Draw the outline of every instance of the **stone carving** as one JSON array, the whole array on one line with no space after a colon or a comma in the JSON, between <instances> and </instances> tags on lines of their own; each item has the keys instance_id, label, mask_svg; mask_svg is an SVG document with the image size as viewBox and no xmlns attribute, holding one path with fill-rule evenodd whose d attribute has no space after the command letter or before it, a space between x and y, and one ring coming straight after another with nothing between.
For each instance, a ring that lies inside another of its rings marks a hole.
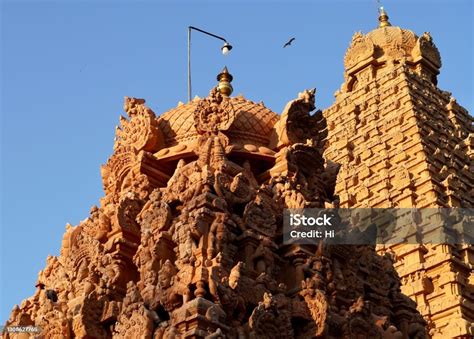
<instances>
[{"instance_id":1,"label":"stone carving","mask_svg":"<svg viewBox=\"0 0 474 339\"><path fill-rule=\"evenodd\" d=\"M159 189L155 189L150 195L148 200L138 215L136 219L138 223L142 225L142 229L148 229L154 232L164 231L168 230L172 215L171 214L171 209L167 203L162 200L162 195Z\"/></svg>"},{"instance_id":2,"label":"stone carving","mask_svg":"<svg viewBox=\"0 0 474 339\"><path fill-rule=\"evenodd\" d=\"M272 138L271 147L277 147L286 146L297 143L305 143L308 139L313 140L316 144L321 138L324 127L319 122L318 116L321 116L321 111L317 111L313 116L309 113L315 109L315 89L306 90L298 94L298 98L288 103L285 108L279 121L275 126L275 133Z\"/></svg>"},{"instance_id":3,"label":"stone carving","mask_svg":"<svg viewBox=\"0 0 474 339\"><path fill-rule=\"evenodd\" d=\"M101 171L103 182L104 190L106 193L117 197L118 193L122 191L127 183L126 179L132 170L134 164L138 161L136 151L130 146L126 147L121 147L117 149L107 163L101 167Z\"/></svg>"},{"instance_id":4,"label":"stone carving","mask_svg":"<svg viewBox=\"0 0 474 339\"><path fill-rule=\"evenodd\" d=\"M345 81L333 105L323 112L329 129L324 157L340 165L333 196L342 208L361 208L369 206L409 208L472 207L474 203L474 195L472 171L472 151L465 147L468 135L473 135L473 119L466 110L456 103L451 94L436 87L436 77L441 66L440 54L429 33L424 33L418 38L414 33L402 28L390 26L376 29L364 35L357 34L353 41L370 40L375 46L374 54L365 61L367 50L349 48L346 55ZM429 325L429 334L434 338L470 337L473 332L472 304L460 304L454 300L473 300L473 295L462 281L469 281L472 271L474 247L469 245L453 246L444 244L407 246L380 246L379 252L394 259L394 265L401 277L401 291L418 302L418 309ZM357 284L356 277L345 275L345 281L354 288ZM423 152L423 156L419 156L407 145L415 145ZM419 326L414 324L408 332L414 331L410 336L425 335L417 333ZM423 185L424 181L433 183L428 189ZM413 168L426 168L420 171L412 171ZM462 258L462 264L458 264L458 258Z\"/></svg>"},{"instance_id":5,"label":"stone carving","mask_svg":"<svg viewBox=\"0 0 474 339\"><path fill-rule=\"evenodd\" d=\"M357 32L353 35L351 45L347 51L344 59L344 63L346 70L356 65L360 62L372 57L375 51L375 47L372 41L368 39L360 32Z\"/></svg>"},{"instance_id":6,"label":"stone carving","mask_svg":"<svg viewBox=\"0 0 474 339\"><path fill-rule=\"evenodd\" d=\"M422 36L418 38L417 43L412 53L414 57L424 57L430 61L436 68L440 69L442 64L441 61L441 57L439 51L435 45L431 36L429 32L425 32Z\"/></svg>"},{"instance_id":7,"label":"stone carving","mask_svg":"<svg viewBox=\"0 0 474 339\"><path fill-rule=\"evenodd\" d=\"M127 293L123 301L122 311L121 312L114 327L114 336L131 337L147 338L151 339L153 331L153 321L159 319L157 315L152 311L149 310L143 305L140 293L137 287L133 282L129 282L127 286Z\"/></svg>"},{"instance_id":8,"label":"stone carving","mask_svg":"<svg viewBox=\"0 0 474 339\"><path fill-rule=\"evenodd\" d=\"M249 326L251 330L250 337L257 338L290 338L294 337L294 331L291 322L291 315L288 309L285 307L288 303L283 295L279 296L279 300L268 293L264 293L263 299L253 311L249 319Z\"/></svg>"},{"instance_id":9,"label":"stone carving","mask_svg":"<svg viewBox=\"0 0 474 339\"><path fill-rule=\"evenodd\" d=\"M326 329L326 319L328 311L327 309L328 307L325 294L320 290L308 288L305 290L306 286L303 283L303 290L302 295L304 296L306 304L307 304L314 322L315 332L312 334L315 336L319 336L323 335Z\"/></svg>"},{"instance_id":10,"label":"stone carving","mask_svg":"<svg viewBox=\"0 0 474 339\"><path fill-rule=\"evenodd\" d=\"M415 69L418 74L426 77L431 82L436 84L436 77L441 66L441 60L439 52L434 44L430 35L425 32L420 38L413 32L409 30L394 26L388 25L389 26L380 27L364 35L360 31L354 34L351 44L346 53L344 60L346 82L342 85L343 92L352 91L360 87L360 82L369 83L373 81L372 77L380 67L391 66L402 63L408 62Z\"/></svg>"},{"instance_id":11,"label":"stone carving","mask_svg":"<svg viewBox=\"0 0 474 339\"><path fill-rule=\"evenodd\" d=\"M145 106L145 100L143 99L125 97L124 104L124 109L131 120L128 120L122 116L120 118L120 127L117 127L114 148L115 149L128 146L136 150L137 152L142 150L150 152L155 152L161 148L164 142L162 134L157 124L156 116L152 110Z\"/></svg>"},{"instance_id":12,"label":"stone carving","mask_svg":"<svg viewBox=\"0 0 474 339\"><path fill-rule=\"evenodd\" d=\"M241 140L235 139L233 99L223 96L214 88L208 98L198 100L194 113L183 123L194 124L198 138L190 153L166 161L146 152L156 150L160 143L154 116L139 99L126 99L126 109L131 120L123 121L114 152L102 171L106 196L92 209L89 217L75 227L67 226L60 256L48 258L46 268L39 274L36 294L14 309L6 325L36 325L42 328L44 337L231 338L351 338L356 336L382 338L423 334L424 322L412 303L400 291L400 284L391 261L376 254L374 248L315 245L284 245L281 238L283 209L290 208L337 206L338 200L334 194L339 168L335 163L326 164L323 154L326 125L320 113L309 115L315 108L314 90L305 91L287 105L281 117L275 115L253 118L276 123L254 144L241 147ZM263 150L259 143L267 141Z\"/></svg>"},{"instance_id":13,"label":"stone carving","mask_svg":"<svg viewBox=\"0 0 474 339\"><path fill-rule=\"evenodd\" d=\"M269 237L276 236L277 218L275 211L277 211L277 207L275 201L274 202L272 192L267 189L260 188L257 192L254 200L247 203L243 215L243 227L250 228L263 235Z\"/></svg>"},{"instance_id":14,"label":"stone carving","mask_svg":"<svg viewBox=\"0 0 474 339\"><path fill-rule=\"evenodd\" d=\"M195 128L199 133L223 131L229 129L235 118L235 112L231 101L220 93L217 88L211 90L209 97L204 99L199 102L194 113Z\"/></svg>"}]
</instances>

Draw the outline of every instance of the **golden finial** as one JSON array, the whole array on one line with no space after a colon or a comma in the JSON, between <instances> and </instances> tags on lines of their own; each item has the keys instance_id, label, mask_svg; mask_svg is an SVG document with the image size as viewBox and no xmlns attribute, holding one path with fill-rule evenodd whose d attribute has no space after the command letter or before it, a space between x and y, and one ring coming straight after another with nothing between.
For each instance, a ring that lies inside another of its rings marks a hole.
<instances>
[{"instance_id":1,"label":"golden finial","mask_svg":"<svg viewBox=\"0 0 474 339\"><path fill-rule=\"evenodd\" d=\"M378 17L379 22L379 26L380 28L384 27L391 26L391 24L388 20L389 18L383 6L382 5L379 9L379 19Z\"/></svg>"},{"instance_id":2,"label":"golden finial","mask_svg":"<svg viewBox=\"0 0 474 339\"><path fill-rule=\"evenodd\" d=\"M220 93L225 96L230 96L230 95L233 91L233 86L232 88L231 81L233 80L233 76L228 72L227 67L224 67L224 68L220 74L218 74L217 79L219 82L217 87Z\"/></svg>"}]
</instances>

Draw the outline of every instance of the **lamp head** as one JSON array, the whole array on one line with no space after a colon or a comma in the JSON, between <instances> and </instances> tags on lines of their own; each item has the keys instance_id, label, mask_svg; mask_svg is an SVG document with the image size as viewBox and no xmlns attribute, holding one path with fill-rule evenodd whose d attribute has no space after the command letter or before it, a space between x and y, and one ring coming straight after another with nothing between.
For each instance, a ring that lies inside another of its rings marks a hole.
<instances>
[{"instance_id":1,"label":"lamp head","mask_svg":"<svg viewBox=\"0 0 474 339\"><path fill-rule=\"evenodd\" d=\"M227 42L225 42L221 49L223 54L223 55L227 55L230 51L232 48L232 46Z\"/></svg>"}]
</instances>

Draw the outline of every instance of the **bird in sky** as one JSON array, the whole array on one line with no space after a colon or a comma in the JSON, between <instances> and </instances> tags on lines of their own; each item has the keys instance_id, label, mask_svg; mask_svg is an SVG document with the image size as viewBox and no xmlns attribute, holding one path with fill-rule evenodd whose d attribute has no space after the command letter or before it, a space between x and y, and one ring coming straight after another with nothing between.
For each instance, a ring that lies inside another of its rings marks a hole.
<instances>
[{"instance_id":1,"label":"bird in sky","mask_svg":"<svg viewBox=\"0 0 474 339\"><path fill-rule=\"evenodd\" d=\"M295 39L293 36L289 41L284 44L283 48L284 48L291 45L291 44Z\"/></svg>"}]
</instances>

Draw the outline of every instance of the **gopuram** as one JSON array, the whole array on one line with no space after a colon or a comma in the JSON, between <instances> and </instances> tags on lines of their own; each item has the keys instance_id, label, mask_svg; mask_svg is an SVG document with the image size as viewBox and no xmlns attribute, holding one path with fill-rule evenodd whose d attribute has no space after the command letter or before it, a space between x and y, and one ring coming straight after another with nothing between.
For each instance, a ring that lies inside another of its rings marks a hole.
<instances>
[{"instance_id":1,"label":"gopuram","mask_svg":"<svg viewBox=\"0 0 474 339\"><path fill-rule=\"evenodd\" d=\"M436 76L441 65L440 56L428 33L418 37L413 32L389 25L387 15L382 10L377 29L365 35L357 32L345 57L345 81L332 108L315 111L315 90L304 90L278 114L263 105L232 94L232 76L225 67L208 97L192 100L158 116L141 99L125 97L124 109L128 118L121 117L111 157L101 170L105 195L91 210L89 217L76 226L67 225L59 256L49 256L37 280L35 294L14 308L6 326L39 326L42 338L431 338L467 337L473 333L473 274L474 252L472 246L432 245L369 246L284 244L282 240L282 213L287 208L336 207L471 207L473 203L473 138L472 117L447 93L436 88ZM6 338L29 337L25 334L3 333Z\"/></svg>"},{"instance_id":2,"label":"gopuram","mask_svg":"<svg viewBox=\"0 0 474 339\"><path fill-rule=\"evenodd\" d=\"M323 157L341 165L335 190L341 207L350 208L366 207L383 208L474 208L474 136L473 117L457 103L450 93L437 88L437 78L441 64L441 58L430 34L425 32L419 37L411 31L390 25L386 12L382 11L379 20L379 27L367 34L355 33L344 58L345 82L337 93L335 103L323 112L328 128L327 147ZM414 245L380 246L379 252L396 252L395 266L402 282L402 292L417 302L418 309L428 323L431 336L435 338L474 337L474 247L470 245L457 245L437 243L431 245L422 243ZM430 225L418 225L423 229ZM472 219L469 227L472 234Z\"/></svg>"}]
</instances>

